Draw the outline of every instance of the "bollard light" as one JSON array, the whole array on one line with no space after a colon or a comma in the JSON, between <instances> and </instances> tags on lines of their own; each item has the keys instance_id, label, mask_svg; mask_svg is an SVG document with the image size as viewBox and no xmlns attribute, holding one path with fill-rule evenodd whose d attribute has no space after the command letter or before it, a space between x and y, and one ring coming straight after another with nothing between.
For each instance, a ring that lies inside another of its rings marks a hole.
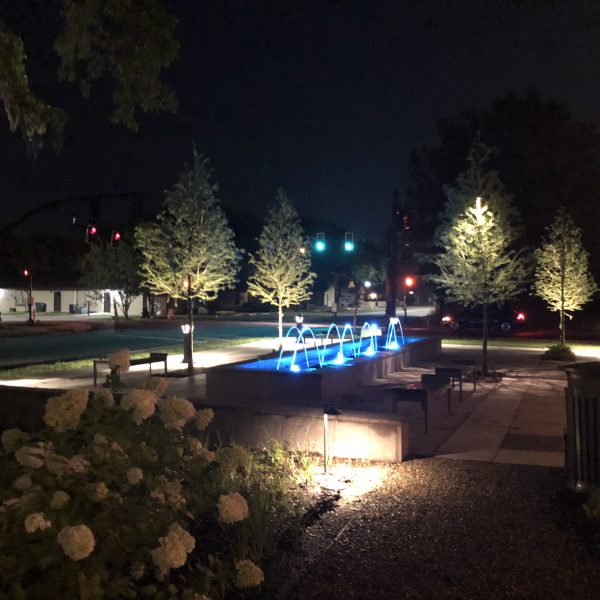
<instances>
[{"instance_id":1,"label":"bollard light","mask_svg":"<svg viewBox=\"0 0 600 600\"><path fill-rule=\"evenodd\" d=\"M327 475L328 469L328 464L329 460L328 451L328 417L340 415L342 413L337 408L331 405L325 405L323 413L324 425L324 471Z\"/></svg>"}]
</instances>

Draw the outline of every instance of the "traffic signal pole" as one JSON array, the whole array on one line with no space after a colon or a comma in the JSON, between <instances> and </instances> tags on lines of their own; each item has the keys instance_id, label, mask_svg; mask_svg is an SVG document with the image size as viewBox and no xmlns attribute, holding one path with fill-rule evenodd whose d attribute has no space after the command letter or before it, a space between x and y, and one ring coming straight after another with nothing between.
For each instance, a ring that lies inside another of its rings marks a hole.
<instances>
[{"instance_id":1,"label":"traffic signal pole","mask_svg":"<svg viewBox=\"0 0 600 600\"><path fill-rule=\"evenodd\" d=\"M393 194L392 211L392 221L390 235L389 258L386 285L386 316L392 318L396 318L397 286L397 271L398 239L398 233L401 220L401 214L398 190L394 190Z\"/></svg>"}]
</instances>

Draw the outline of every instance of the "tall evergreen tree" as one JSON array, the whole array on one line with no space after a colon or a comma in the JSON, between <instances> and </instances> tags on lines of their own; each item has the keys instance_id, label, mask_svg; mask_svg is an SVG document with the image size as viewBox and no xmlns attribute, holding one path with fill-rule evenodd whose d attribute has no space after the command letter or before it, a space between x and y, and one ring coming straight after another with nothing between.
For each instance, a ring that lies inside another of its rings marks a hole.
<instances>
[{"instance_id":1,"label":"tall evergreen tree","mask_svg":"<svg viewBox=\"0 0 600 600\"><path fill-rule=\"evenodd\" d=\"M143 256L141 269L144 282L151 291L157 294L165 294L174 299L186 299L188 303L188 323L190 327L186 350L189 372L193 373L193 298L204 302L214 300L220 290L233 287L238 269L238 255L234 240L234 234L217 199L218 184L211 182L212 171L208 159L194 151L193 165L183 170L173 188L168 191L161 211L154 222L137 227L135 231L136 244Z\"/></svg>"},{"instance_id":2,"label":"tall evergreen tree","mask_svg":"<svg viewBox=\"0 0 600 600\"><path fill-rule=\"evenodd\" d=\"M308 300L311 296L311 289L315 276L310 270L311 263L310 244L304 234L297 211L283 189L279 189L277 196L277 203L270 211L258 240L259 248L255 254L250 255L249 263L256 269L248 280L248 292L263 301L278 308L278 334L281 342L283 338L283 309Z\"/></svg>"},{"instance_id":3,"label":"tall evergreen tree","mask_svg":"<svg viewBox=\"0 0 600 600\"><path fill-rule=\"evenodd\" d=\"M558 210L553 222L547 229L547 235L540 248L536 250L535 293L545 301L550 310L559 313L560 344L565 345L566 341L565 317L573 318L571 312L580 310L593 296L598 288L588 268L588 253L584 250L581 239L581 231L563 207Z\"/></svg>"}]
</instances>

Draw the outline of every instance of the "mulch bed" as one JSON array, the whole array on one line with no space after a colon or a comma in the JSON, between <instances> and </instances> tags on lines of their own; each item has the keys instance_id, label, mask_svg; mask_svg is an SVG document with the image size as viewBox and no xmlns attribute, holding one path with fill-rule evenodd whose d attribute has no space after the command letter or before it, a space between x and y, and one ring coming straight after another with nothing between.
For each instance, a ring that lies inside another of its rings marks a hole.
<instances>
[{"instance_id":1,"label":"mulch bed","mask_svg":"<svg viewBox=\"0 0 600 600\"><path fill-rule=\"evenodd\" d=\"M581 506L583 498L566 490L564 472L560 469L437 459L419 459L393 466L385 483L377 489L346 504L335 490L325 491L325 511L308 521L295 545L275 562L260 597L270 599L332 599L467 598L480 599L511 598L554 599L597 598L600 593L600 543L595 528L585 519Z\"/></svg>"}]
</instances>

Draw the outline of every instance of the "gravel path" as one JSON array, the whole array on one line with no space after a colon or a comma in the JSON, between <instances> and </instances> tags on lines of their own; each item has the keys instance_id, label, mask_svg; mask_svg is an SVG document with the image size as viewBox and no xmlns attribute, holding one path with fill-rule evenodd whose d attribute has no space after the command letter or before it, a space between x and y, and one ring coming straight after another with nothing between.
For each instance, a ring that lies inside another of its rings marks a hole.
<instances>
[{"instance_id":1,"label":"gravel path","mask_svg":"<svg viewBox=\"0 0 600 600\"><path fill-rule=\"evenodd\" d=\"M600 546L594 546L590 535L585 536L579 498L565 490L563 472L559 469L436 459L407 461L393 467L385 484L358 500L344 504L325 514L304 532L301 546L286 569L286 576L276 592L265 590L264 598L320 599L482 598L583 599L600 597Z\"/></svg>"}]
</instances>

